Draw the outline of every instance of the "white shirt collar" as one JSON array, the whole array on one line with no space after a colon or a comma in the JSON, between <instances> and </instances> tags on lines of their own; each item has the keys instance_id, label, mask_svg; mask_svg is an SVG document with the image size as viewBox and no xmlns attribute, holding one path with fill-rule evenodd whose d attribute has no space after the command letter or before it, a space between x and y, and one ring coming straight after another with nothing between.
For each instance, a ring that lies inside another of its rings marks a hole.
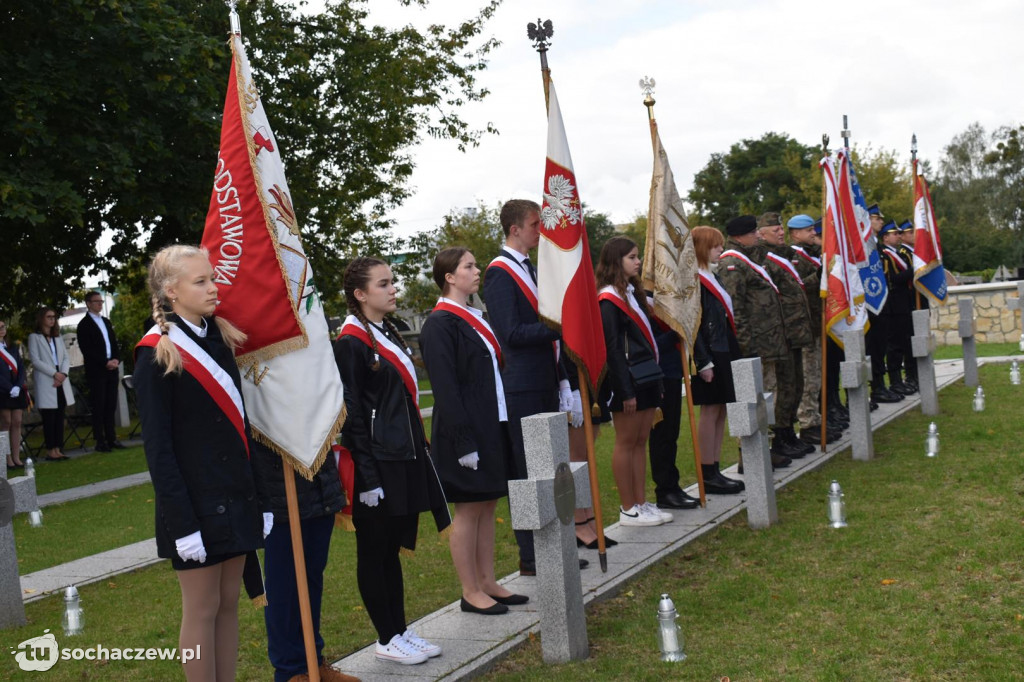
<instances>
[{"instance_id":1,"label":"white shirt collar","mask_svg":"<svg viewBox=\"0 0 1024 682\"><path fill-rule=\"evenodd\" d=\"M521 263L530 256L527 254L522 253L511 247L506 244L503 248L511 254L516 256L516 260Z\"/></svg>"},{"instance_id":2,"label":"white shirt collar","mask_svg":"<svg viewBox=\"0 0 1024 682\"><path fill-rule=\"evenodd\" d=\"M88 314L91 318L95 320L97 323L102 324L102 316L99 314L89 311Z\"/></svg>"},{"instance_id":3,"label":"white shirt collar","mask_svg":"<svg viewBox=\"0 0 1024 682\"><path fill-rule=\"evenodd\" d=\"M208 327L205 318L201 318L201 326L194 325L182 316L178 317L199 337L204 339L207 335Z\"/></svg>"}]
</instances>

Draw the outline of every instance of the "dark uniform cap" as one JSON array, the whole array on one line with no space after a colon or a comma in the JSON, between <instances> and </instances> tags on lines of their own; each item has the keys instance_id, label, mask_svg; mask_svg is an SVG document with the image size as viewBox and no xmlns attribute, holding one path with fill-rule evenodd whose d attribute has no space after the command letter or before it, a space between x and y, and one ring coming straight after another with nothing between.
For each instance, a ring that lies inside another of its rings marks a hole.
<instances>
[{"instance_id":1,"label":"dark uniform cap","mask_svg":"<svg viewBox=\"0 0 1024 682\"><path fill-rule=\"evenodd\" d=\"M815 221L809 216L805 214L798 214L789 219L786 226L790 229L805 229L814 227Z\"/></svg>"},{"instance_id":2,"label":"dark uniform cap","mask_svg":"<svg viewBox=\"0 0 1024 682\"><path fill-rule=\"evenodd\" d=\"M904 231L914 230L913 225L910 220L906 220L900 224L899 229L901 232Z\"/></svg>"},{"instance_id":3,"label":"dark uniform cap","mask_svg":"<svg viewBox=\"0 0 1024 682\"><path fill-rule=\"evenodd\" d=\"M899 230L895 221L891 220L880 229L879 234L883 235L889 232L898 232Z\"/></svg>"},{"instance_id":4,"label":"dark uniform cap","mask_svg":"<svg viewBox=\"0 0 1024 682\"><path fill-rule=\"evenodd\" d=\"M757 218L752 215L744 215L729 220L726 224L726 231L729 236L741 236L757 230Z\"/></svg>"},{"instance_id":5,"label":"dark uniform cap","mask_svg":"<svg viewBox=\"0 0 1024 682\"><path fill-rule=\"evenodd\" d=\"M884 214L881 211L877 203L869 206L867 210L870 215L876 215L880 218L884 218Z\"/></svg>"}]
</instances>

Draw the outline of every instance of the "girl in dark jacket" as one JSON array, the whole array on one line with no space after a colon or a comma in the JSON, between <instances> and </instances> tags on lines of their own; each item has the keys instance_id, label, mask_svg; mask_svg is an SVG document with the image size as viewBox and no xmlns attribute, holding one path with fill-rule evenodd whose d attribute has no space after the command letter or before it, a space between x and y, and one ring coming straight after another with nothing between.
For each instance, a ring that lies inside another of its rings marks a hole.
<instances>
[{"instance_id":1,"label":"girl in dark jacket","mask_svg":"<svg viewBox=\"0 0 1024 682\"><path fill-rule=\"evenodd\" d=\"M234 680L238 647L237 604L244 571L247 590L255 598L263 595L256 552L274 523L264 497L258 493L250 461L250 435L240 389L240 378L232 351L246 336L226 321L213 316L217 303L217 289L205 250L177 244L159 251L148 270L155 325L137 346L134 377L146 456L155 493L157 556L170 559L182 589L182 617L179 648L202 652L183 666L187 680Z\"/></svg>"},{"instance_id":2,"label":"girl in dark jacket","mask_svg":"<svg viewBox=\"0 0 1024 682\"><path fill-rule=\"evenodd\" d=\"M415 547L420 512L432 511L438 531L444 531L451 523L446 500L430 457L419 410L419 391L410 349L387 315L396 311L396 291L390 267L382 260L360 256L350 263L344 275L344 290L349 313L335 346L335 358L344 384L348 418L342 432L342 442L351 454L355 467L355 496L352 512L357 544L357 581L365 607L378 633L375 657L403 664L416 664L441 654L441 648L417 636L406 624L400 549L412 551Z\"/></svg>"},{"instance_id":3,"label":"girl in dark jacket","mask_svg":"<svg viewBox=\"0 0 1024 682\"><path fill-rule=\"evenodd\" d=\"M433 452L445 493L455 504L455 517L450 542L451 555L462 587L461 609L466 612L494 615L508 612L508 606L527 602L526 596L512 594L496 582L494 572L495 510L498 498L506 496L511 453L507 414L500 374L501 352L496 337L480 311L468 305L469 297L479 289L480 271L471 252L460 246L439 251L433 263L433 279L443 294L422 328L420 341L435 400L432 423Z\"/></svg>"},{"instance_id":4,"label":"girl in dark jacket","mask_svg":"<svg viewBox=\"0 0 1024 682\"><path fill-rule=\"evenodd\" d=\"M20 458L22 419L22 413L28 406L28 395L25 379L26 372L17 347L9 341L6 322L0 318L0 432L9 432L9 441L10 449L7 455L7 468L24 467Z\"/></svg>"},{"instance_id":5,"label":"girl in dark jacket","mask_svg":"<svg viewBox=\"0 0 1024 682\"><path fill-rule=\"evenodd\" d=\"M705 226L697 226L691 232L698 264L701 287L702 316L694 347L694 363L699 372L691 384L694 404L701 406L698 429L705 492L715 494L736 494L745 489L742 482L725 477L720 470L720 455L726 420L726 403L735 402L735 397L731 370L731 362L742 357L736 337L730 296L710 269L710 265L717 263L724 248L724 238L718 230Z\"/></svg>"},{"instance_id":6,"label":"girl in dark jacket","mask_svg":"<svg viewBox=\"0 0 1024 682\"><path fill-rule=\"evenodd\" d=\"M650 314L639 278L641 263L637 246L632 240L621 236L612 238L603 246L595 274L607 353L608 375L603 393L611 392L607 399L615 430L615 440L612 459L613 472L621 501L619 523L624 526L653 526L671 521L674 517L646 500L646 446L662 392L661 372L657 365L658 353ZM649 369L653 373L640 376L640 381L633 375L642 368Z\"/></svg>"}]
</instances>

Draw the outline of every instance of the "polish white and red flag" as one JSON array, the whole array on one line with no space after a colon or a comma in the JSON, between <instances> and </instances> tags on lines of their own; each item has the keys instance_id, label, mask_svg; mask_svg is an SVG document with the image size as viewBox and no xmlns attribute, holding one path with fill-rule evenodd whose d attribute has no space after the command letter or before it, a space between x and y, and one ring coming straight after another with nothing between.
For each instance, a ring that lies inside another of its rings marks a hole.
<instances>
[{"instance_id":1,"label":"polish white and red flag","mask_svg":"<svg viewBox=\"0 0 1024 682\"><path fill-rule=\"evenodd\" d=\"M538 248L538 310L540 318L561 332L563 347L585 375L593 398L603 377L606 359L606 350L594 276L582 206L555 88L552 81L549 89L547 153L541 214L542 232Z\"/></svg>"},{"instance_id":2,"label":"polish white and red flag","mask_svg":"<svg viewBox=\"0 0 1024 682\"><path fill-rule=\"evenodd\" d=\"M242 374L242 393L254 438L284 457L304 476L310 479L328 454L344 419L343 387L335 367L327 323L300 237L300 226L287 183L280 151L254 80L239 32L231 33L232 60L224 108L220 146L202 244L208 251L220 302L216 312L247 334L247 340L236 352L236 361Z\"/></svg>"},{"instance_id":3,"label":"polish white and red flag","mask_svg":"<svg viewBox=\"0 0 1024 682\"><path fill-rule=\"evenodd\" d=\"M843 202L835 166L831 157L824 157L819 164L823 171L824 189L824 206L822 232L823 245L822 258L824 275L821 280L820 296L823 300L824 320L827 332L839 346L843 346L843 332L851 329L866 330L867 320L863 285L857 265L863 260L863 249L859 230L849 202Z\"/></svg>"}]
</instances>

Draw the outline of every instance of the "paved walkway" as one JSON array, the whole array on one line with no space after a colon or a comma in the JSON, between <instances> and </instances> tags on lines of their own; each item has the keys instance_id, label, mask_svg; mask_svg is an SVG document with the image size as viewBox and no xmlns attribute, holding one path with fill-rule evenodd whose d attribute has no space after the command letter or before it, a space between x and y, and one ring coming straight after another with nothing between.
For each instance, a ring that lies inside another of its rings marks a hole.
<instances>
[{"instance_id":1,"label":"paved walkway","mask_svg":"<svg viewBox=\"0 0 1024 682\"><path fill-rule=\"evenodd\" d=\"M39 507L43 507L86 498L151 482L149 471L138 473L67 489L41 495L37 495Z\"/></svg>"},{"instance_id":2,"label":"paved walkway","mask_svg":"<svg viewBox=\"0 0 1024 682\"><path fill-rule=\"evenodd\" d=\"M334 663L334 667L368 681L464 680L484 673L533 633L539 633L539 614L531 603L499 618L463 614L455 601L411 624L419 634L443 646L445 654L418 666L399 666L375 661L370 645ZM621 544L608 552L608 573L600 572L596 551L580 550L580 556L590 559L591 566L580 573L586 604L614 596L630 579L743 510L746 495L707 497L707 508L676 513L676 522L653 528L621 528L615 523L605 530ZM159 562L153 538L20 577L26 603L59 591L69 584L88 584ZM822 454L818 451L773 474L776 489L819 467L851 446L848 434ZM41 496L49 505L146 482L149 474L143 473ZM919 406L921 400L915 395L900 403L883 405L871 415L874 429ZM935 362L938 387L943 388L963 376L962 360ZM537 598L536 578L519 576L516 572L500 581L511 590ZM980 358L979 363L1008 362L1014 357ZM733 467L726 472L741 479ZM696 484L687 491L696 496Z\"/></svg>"}]
</instances>

